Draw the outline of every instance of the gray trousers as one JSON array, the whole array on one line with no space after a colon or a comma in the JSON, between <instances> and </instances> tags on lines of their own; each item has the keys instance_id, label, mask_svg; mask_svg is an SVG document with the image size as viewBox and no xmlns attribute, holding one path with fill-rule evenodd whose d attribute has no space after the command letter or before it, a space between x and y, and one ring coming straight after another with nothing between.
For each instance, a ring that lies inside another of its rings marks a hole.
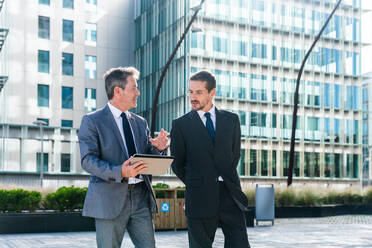
<instances>
[{"instance_id":1,"label":"gray trousers","mask_svg":"<svg viewBox=\"0 0 372 248\"><path fill-rule=\"evenodd\" d=\"M130 237L136 248L154 248L155 246L154 229L151 212L149 206L149 193L144 182L138 184L129 186L127 196L125 200L124 206L119 216L114 219L95 219L97 246L99 248L120 248L125 232L128 231Z\"/></svg>"}]
</instances>

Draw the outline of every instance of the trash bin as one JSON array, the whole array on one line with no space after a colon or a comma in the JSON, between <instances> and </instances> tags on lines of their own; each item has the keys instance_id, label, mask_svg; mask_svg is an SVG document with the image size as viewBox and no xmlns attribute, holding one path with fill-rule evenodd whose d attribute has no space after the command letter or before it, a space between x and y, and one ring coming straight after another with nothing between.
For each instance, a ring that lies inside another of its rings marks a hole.
<instances>
[{"instance_id":1,"label":"trash bin","mask_svg":"<svg viewBox=\"0 0 372 248\"><path fill-rule=\"evenodd\" d=\"M258 221L271 221L273 226L274 225L275 213L275 203L274 186L273 184L269 184L261 185L256 184L255 197L255 211L256 225L258 225Z\"/></svg>"}]
</instances>

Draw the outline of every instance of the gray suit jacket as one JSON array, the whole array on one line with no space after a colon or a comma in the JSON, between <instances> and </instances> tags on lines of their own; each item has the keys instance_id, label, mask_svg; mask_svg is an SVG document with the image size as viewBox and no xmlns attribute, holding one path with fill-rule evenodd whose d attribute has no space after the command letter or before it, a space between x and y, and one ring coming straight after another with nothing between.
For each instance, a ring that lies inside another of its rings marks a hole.
<instances>
[{"instance_id":1,"label":"gray suit jacket","mask_svg":"<svg viewBox=\"0 0 372 248\"><path fill-rule=\"evenodd\" d=\"M113 219L119 215L123 207L128 188L128 180L122 180L121 173L122 163L129 158L127 151L114 118L107 104L103 109L98 110L83 117L80 129L78 134L81 157L81 164L83 169L91 174L88 190L84 203L83 216L106 219ZM147 154L159 154L159 152L154 148L149 140L149 129L146 121L140 116L130 113L128 120L131 125L138 153ZM149 191L149 198L150 207L152 212L157 212L157 207L155 197L151 185L151 177L144 175L144 180Z\"/></svg>"}]
</instances>

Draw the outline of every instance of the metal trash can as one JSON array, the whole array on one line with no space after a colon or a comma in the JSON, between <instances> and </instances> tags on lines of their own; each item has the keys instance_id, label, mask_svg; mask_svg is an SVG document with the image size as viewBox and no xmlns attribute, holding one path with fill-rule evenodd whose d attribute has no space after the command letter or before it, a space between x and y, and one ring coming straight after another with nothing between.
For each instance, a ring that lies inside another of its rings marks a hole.
<instances>
[{"instance_id":1,"label":"metal trash can","mask_svg":"<svg viewBox=\"0 0 372 248\"><path fill-rule=\"evenodd\" d=\"M255 197L255 211L256 225L258 225L258 221L271 221L273 226L274 225L275 213L275 203L274 186L273 184L269 184L261 185L256 184Z\"/></svg>"}]
</instances>

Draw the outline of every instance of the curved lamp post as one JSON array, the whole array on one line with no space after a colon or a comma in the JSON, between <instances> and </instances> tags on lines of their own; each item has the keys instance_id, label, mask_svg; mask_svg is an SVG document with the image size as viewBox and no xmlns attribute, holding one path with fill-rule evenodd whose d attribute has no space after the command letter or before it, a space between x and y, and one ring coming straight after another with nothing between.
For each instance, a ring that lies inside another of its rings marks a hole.
<instances>
[{"instance_id":1,"label":"curved lamp post","mask_svg":"<svg viewBox=\"0 0 372 248\"><path fill-rule=\"evenodd\" d=\"M41 152L40 167L40 186L42 189L43 185L43 168L44 164L43 151L43 127L47 125L47 123L43 121L39 120L32 122L33 125L39 126L40 130L41 148Z\"/></svg>"},{"instance_id":2,"label":"curved lamp post","mask_svg":"<svg viewBox=\"0 0 372 248\"><path fill-rule=\"evenodd\" d=\"M157 106L159 98L160 90L161 89L164 78L169 67L171 62L176 54L181 44L189 30L197 15L199 11L200 11L205 0L201 0L200 4L198 6L191 8L194 12L194 13L180 38L177 43L175 47L167 61L163 69L159 79L157 88L155 94L152 108L151 125L151 137L154 137L155 126L156 120ZM186 14L185 17L186 19Z\"/></svg>"},{"instance_id":3,"label":"curved lamp post","mask_svg":"<svg viewBox=\"0 0 372 248\"><path fill-rule=\"evenodd\" d=\"M298 94L301 77L305 64L313 48L316 44L320 38L325 28L339 6L342 0L339 0L335 7L323 26L319 33L316 37L313 43L308 51L305 56L300 68L297 79L295 92L294 95L294 103L293 116L292 125L291 142L290 146L289 163L288 173L287 186L289 186L292 184L293 170L294 156L295 138L296 124L297 120L298 98Z\"/></svg>"}]
</instances>

